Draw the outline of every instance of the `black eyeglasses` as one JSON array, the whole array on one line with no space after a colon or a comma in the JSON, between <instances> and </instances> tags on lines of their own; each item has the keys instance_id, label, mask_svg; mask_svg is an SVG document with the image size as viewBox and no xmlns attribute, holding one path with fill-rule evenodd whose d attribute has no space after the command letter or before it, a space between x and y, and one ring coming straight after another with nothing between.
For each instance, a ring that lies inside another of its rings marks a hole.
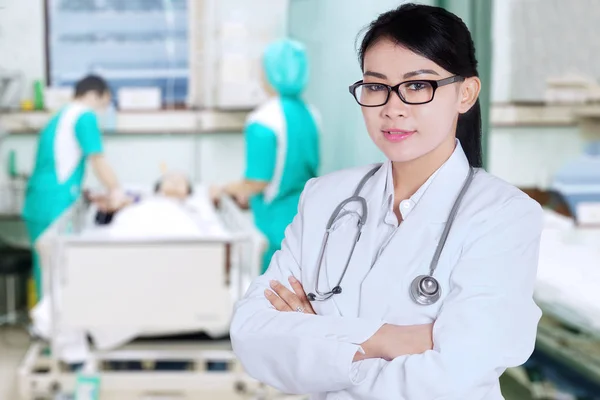
<instances>
[{"instance_id":1,"label":"black eyeglasses","mask_svg":"<svg viewBox=\"0 0 600 400\"><path fill-rule=\"evenodd\" d=\"M404 103L412 105L426 104L433 100L435 92L439 87L457 82L464 81L464 77L455 75L451 77L438 80L411 80L402 82L394 86L387 85L382 83L365 83L361 80L350 86L349 90L359 105L366 107L377 107L385 105L388 101L392 91L395 92Z\"/></svg>"}]
</instances>

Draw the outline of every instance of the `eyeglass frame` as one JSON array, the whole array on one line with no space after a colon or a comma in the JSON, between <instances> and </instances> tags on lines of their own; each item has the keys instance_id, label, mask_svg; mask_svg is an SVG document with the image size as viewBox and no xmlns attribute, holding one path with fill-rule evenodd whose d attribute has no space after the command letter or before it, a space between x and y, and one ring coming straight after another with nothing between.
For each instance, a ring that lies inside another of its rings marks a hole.
<instances>
[{"instance_id":1,"label":"eyeglass frame","mask_svg":"<svg viewBox=\"0 0 600 400\"><path fill-rule=\"evenodd\" d=\"M381 107L387 104L389 101L390 96L392 92L396 93L402 102L409 105L420 105L430 103L435 97L436 90L440 87L450 84L464 81L466 78L459 75L456 75L438 80L425 80L427 79L410 80L404 81L394 86L392 86L382 83L375 82L369 83L370 82L365 83L362 79L349 86L349 90L357 103L362 107ZM399 90L399 87L407 83L412 83L424 82L428 83L432 86L433 92L430 100L425 102L412 103L407 101L403 97ZM356 96L356 89L360 86L367 85L369 84L387 86L388 92L385 102L378 105L362 105Z\"/></svg>"}]
</instances>

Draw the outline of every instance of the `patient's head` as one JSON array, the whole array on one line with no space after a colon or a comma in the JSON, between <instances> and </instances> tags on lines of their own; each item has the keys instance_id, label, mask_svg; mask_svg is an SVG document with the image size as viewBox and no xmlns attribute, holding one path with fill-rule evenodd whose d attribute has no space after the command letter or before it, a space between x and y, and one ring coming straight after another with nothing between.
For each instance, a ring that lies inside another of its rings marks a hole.
<instances>
[{"instance_id":1,"label":"patient's head","mask_svg":"<svg viewBox=\"0 0 600 400\"><path fill-rule=\"evenodd\" d=\"M189 197L192 193L192 187L189 181L185 175L181 173L171 172L171 173L164 174L155 187L155 192L164 196L183 200Z\"/></svg>"}]
</instances>

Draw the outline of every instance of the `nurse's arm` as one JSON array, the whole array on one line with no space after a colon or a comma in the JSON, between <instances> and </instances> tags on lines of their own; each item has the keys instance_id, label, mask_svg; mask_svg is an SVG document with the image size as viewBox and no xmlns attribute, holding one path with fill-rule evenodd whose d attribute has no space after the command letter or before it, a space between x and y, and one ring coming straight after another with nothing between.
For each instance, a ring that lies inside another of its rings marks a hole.
<instances>
[{"instance_id":1,"label":"nurse's arm","mask_svg":"<svg viewBox=\"0 0 600 400\"><path fill-rule=\"evenodd\" d=\"M269 281L277 280L291 289L288 279L291 276L301 278L300 260L303 229L303 204L313 181L309 181L301 197L297 216L287 229L281 250L276 252L266 273L254 281L243 299L236 304L230 329L233 350L248 374L258 380L287 393L300 394L341 390L355 383L348 375L354 356L360 348L359 344L370 338L382 325L382 321L330 316L322 316L293 312L280 312L273 308L265 296L265 290L269 288Z\"/></svg>"},{"instance_id":2,"label":"nurse's arm","mask_svg":"<svg viewBox=\"0 0 600 400\"><path fill-rule=\"evenodd\" d=\"M243 179L228 185L223 188L223 192L231 196L240 204L246 205L250 197L263 192L267 187L269 183L272 179L275 171L277 148L277 142L275 132L269 128L259 123L254 122L249 124L245 129L246 153L246 167Z\"/></svg>"},{"instance_id":3,"label":"nurse's arm","mask_svg":"<svg viewBox=\"0 0 600 400\"><path fill-rule=\"evenodd\" d=\"M433 335L434 349L423 354L397 357L391 361L371 359L354 363L347 380L359 381L358 385L348 389L350 397L365 399L430 399L459 400L485 398L505 369L523 364L530 356L534 348L537 327L541 314L533 299L543 215L540 207L529 198L517 198L504 205L501 210L492 210L473 226L471 238L467 238L460 261L454 268L451 278L451 290L444 302L434 326Z\"/></svg>"},{"instance_id":4,"label":"nurse's arm","mask_svg":"<svg viewBox=\"0 0 600 400\"><path fill-rule=\"evenodd\" d=\"M105 188L110 191L114 191L119 190L119 183L116 175L113 169L108 162L104 154L93 154L89 156L89 160L92 167L93 172L96 177Z\"/></svg>"},{"instance_id":5,"label":"nurse's arm","mask_svg":"<svg viewBox=\"0 0 600 400\"><path fill-rule=\"evenodd\" d=\"M238 182L233 183L225 186L224 191L227 194L237 199L247 199L252 196L259 193L263 192L266 188L269 182L266 181L252 180L245 179Z\"/></svg>"}]
</instances>

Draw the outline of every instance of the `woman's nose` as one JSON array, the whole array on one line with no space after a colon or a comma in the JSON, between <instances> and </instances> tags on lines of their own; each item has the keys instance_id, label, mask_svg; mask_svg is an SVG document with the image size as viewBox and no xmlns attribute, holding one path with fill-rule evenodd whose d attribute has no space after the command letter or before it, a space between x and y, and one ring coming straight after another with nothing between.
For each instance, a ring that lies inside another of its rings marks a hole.
<instances>
[{"instance_id":1,"label":"woman's nose","mask_svg":"<svg viewBox=\"0 0 600 400\"><path fill-rule=\"evenodd\" d=\"M398 93L392 91L389 96L388 101L384 106L382 111L383 111L385 117L391 118L402 117L406 117L408 112L408 105L402 101Z\"/></svg>"}]
</instances>

